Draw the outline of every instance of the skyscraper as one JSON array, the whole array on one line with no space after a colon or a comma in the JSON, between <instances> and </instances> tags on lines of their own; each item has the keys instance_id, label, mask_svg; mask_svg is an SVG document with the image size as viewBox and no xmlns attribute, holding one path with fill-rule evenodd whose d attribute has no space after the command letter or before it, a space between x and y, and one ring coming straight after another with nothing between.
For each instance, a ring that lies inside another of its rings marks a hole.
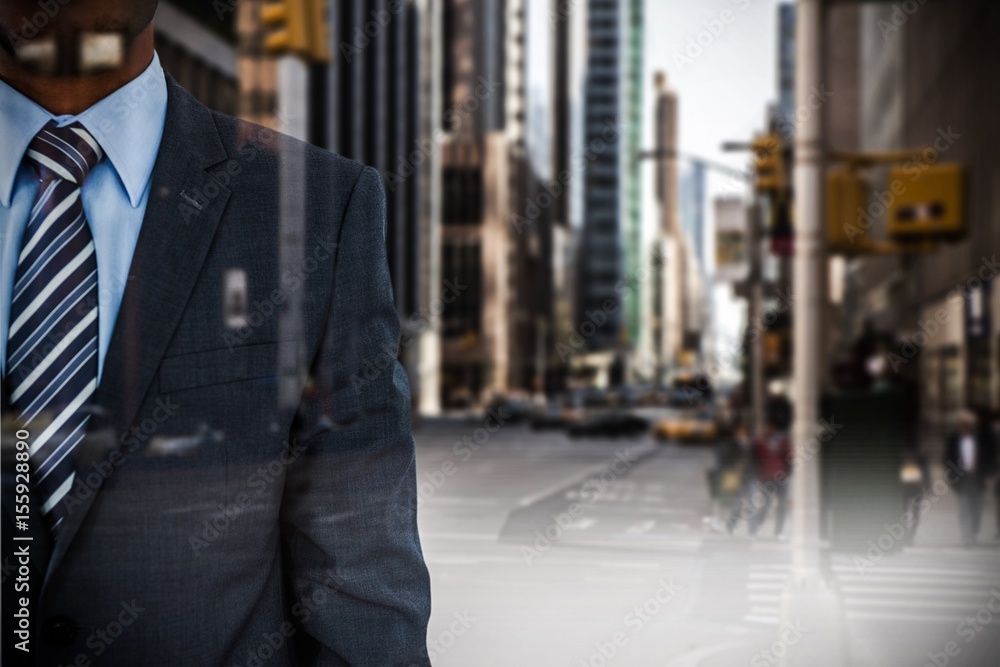
<instances>
[{"instance_id":1,"label":"skyscraper","mask_svg":"<svg viewBox=\"0 0 1000 667\"><path fill-rule=\"evenodd\" d=\"M641 138L643 44L642 23L643 4L641 0L590 0L588 7L588 50L584 90L584 148L590 159L584 173L583 224L579 263L578 311L582 320L587 313L606 312L606 320L586 341L589 350L619 349L637 343L642 312L642 295L645 285L636 279L643 255L642 244L639 167L636 158Z\"/></svg>"},{"instance_id":2,"label":"skyscraper","mask_svg":"<svg viewBox=\"0 0 1000 667\"><path fill-rule=\"evenodd\" d=\"M651 292L653 349L657 368L653 379L658 383L663 382L667 371L672 368L679 357L683 336L682 307L682 283L683 277L679 190L678 150L678 98L668 86L665 72L658 72L655 78L656 92L658 97L656 111L656 149L662 156L657 165L656 191L661 220L654 245L657 258Z\"/></svg>"},{"instance_id":3,"label":"skyscraper","mask_svg":"<svg viewBox=\"0 0 1000 667\"><path fill-rule=\"evenodd\" d=\"M446 405L465 405L521 385L524 363L517 342L520 338L517 272L522 263L525 229L513 224L515 213L524 207L526 175L524 141L525 88L523 84L524 0L445 0L443 7L443 43L442 76L444 96L442 150L442 277L461 292L444 310L442 317L442 395Z\"/></svg>"}]
</instances>

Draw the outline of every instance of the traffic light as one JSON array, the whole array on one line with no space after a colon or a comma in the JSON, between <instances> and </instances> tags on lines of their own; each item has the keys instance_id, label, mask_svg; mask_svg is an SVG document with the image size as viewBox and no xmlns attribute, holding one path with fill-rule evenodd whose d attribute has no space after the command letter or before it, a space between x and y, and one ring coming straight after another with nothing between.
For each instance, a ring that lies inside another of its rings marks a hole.
<instances>
[{"instance_id":1,"label":"traffic light","mask_svg":"<svg viewBox=\"0 0 1000 667\"><path fill-rule=\"evenodd\" d=\"M268 54L307 53L311 41L307 25L306 6L304 0L270 0L263 5L262 12L262 19L267 31L264 42L264 49Z\"/></svg>"},{"instance_id":2,"label":"traffic light","mask_svg":"<svg viewBox=\"0 0 1000 667\"><path fill-rule=\"evenodd\" d=\"M266 53L273 55L293 53L315 62L326 62L330 59L328 40L328 13L326 0L267 0L262 9L262 20L267 31L264 41L264 49Z\"/></svg>"},{"instance_id":3,"label":"traffic light","mask_svg":"<svg viewBox=\"0 0 1000 667\"><path fill-rule=\"evenodd\" d=\"M329 48L329 12L327 0L306 0L308 8L307 16L310 33L311 46L309 52L309 58L315 62L327 63L331 60Z\"/></svg>"},{"instance_id":4,"label":"traffic light","mask_svg":"<svg viewBox=\"0 0 1000 667\"><path fill-rule=\"evenodd\" d=\"M754 157L756 189L760 192L782 191L786 186L783 146L780 137L774 133L756 137L751 144Z\"/></svg>"}]
</instances>

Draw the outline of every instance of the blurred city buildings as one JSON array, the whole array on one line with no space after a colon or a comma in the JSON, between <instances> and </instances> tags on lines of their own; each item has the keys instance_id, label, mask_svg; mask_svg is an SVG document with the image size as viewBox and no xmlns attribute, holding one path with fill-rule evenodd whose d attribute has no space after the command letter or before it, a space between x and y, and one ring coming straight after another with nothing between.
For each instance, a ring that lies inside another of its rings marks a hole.
<instances>
[{"instance_id":1,"label":"blurred city buildings","mask_svg":"<svg viewBox=\"0 0 1000 667\"><path fill-rule=\"evenodd\" d=\"M1000 143L994 112L1000 107L1000 90L987 83L1000 61L1000 45L995 38L1000 27L1000 11L995 3L973 0L938 3L848 5L832 9L828 42L834 50L852 45L841 57L829 59L831 86L830 149L871 151L904 150L912 152L904 167L902 183L895 183L884 170L876 175L875 198L865 212L874 220L867 233L877 236L885 234L885 221L877 216L880 202L907 188L916 188L927 167L956 161L966 168L965 195L966 236L954 242L938 244L931 252L848 258L842 271L842 296L834 313L845 325L831 356L862 335L866 327L893 340L887 355L888 375L909 378L919 387L920 421L939 433L952 427L960 408L995 411L1000 401L1000 328L996 315L1000 310L1000 296L993 280L998 270L994 255L1000 244L1000 168L995 149Z\"/></svg>"},{"instance_id":2,"label":"blurred city buildings","mask_svg":"<svg viewBox=\"0 0 1000 667\"><path fill-rule=\"evenodd\" d=\"M556 394L570 387L638 383L659 386L703 369L713 355L713 285L731 280L715 275L719 207L735 208L734 202L708 202L712 164L677 152L683 121L666 73L647 75L644 60L644 3L640 0L553 1L545 15L546 49L528 49L531 15L523 0L361 0L330 4L330 63L303 65L262 53L261 0L214 3L163 1L157 20L157 50L169 73L211 107L277 127L381 170L389 201L386 242L404 336L400 357L409 373L418 412L427 415L484 404L498 395ZM830 92L815 110L794 108L794 4L780 5L776 18L778 86L767 126L790 147L804 112L824 115L827 148L837 151L913 150L921 165L947 160L966 166L968 235L924 253L833 256L826 259L823 355L831 367L844 361L865 331L920 349L898 366L919 376L921 419L945 429L961 406L995 407L1000 388L996 313L1000 292L976 274L993 270L991 249L999 247L995 126L987 121L999 93L987 82L996 63L994 2L966 1L909 5L832 3L826 7L824 85ZM789 262L766 251L760 262L764 289L761 317L783 305L774 294L791 280ZM641 152L657 152L655 183L659 225L648 234L643 231ZM790 378L790 317L769 328L772 377ZM763 202L759 214L767 247L783 214L794 225L792 210ZM654 146L641 145L646 96L653 98ZM545 99L529 99L529 72L548 71ZM889 188L887 168L875 168L876 192ZM869 236L885 236L885 222L874 215ZM950 314L931 334L925 331L939 310ZM752 288L737 279L736 294L749 300ZM545 137L545 150L528 145L536 135ZM837 372L829 367L822 382L831 387ZM749 348L739 367L750 370ZM963 76L949 75L960 59ZM749 261L755 248L743 239ZM442 293L458 293L445 305Z\"/></svg>"}]
</instances>

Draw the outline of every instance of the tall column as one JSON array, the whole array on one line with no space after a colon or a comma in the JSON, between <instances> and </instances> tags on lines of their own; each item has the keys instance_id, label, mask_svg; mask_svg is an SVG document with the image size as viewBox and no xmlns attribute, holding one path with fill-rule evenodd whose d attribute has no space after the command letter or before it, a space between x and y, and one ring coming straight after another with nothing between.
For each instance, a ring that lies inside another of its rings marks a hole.
<instances>
[{"instance_id":1,"label":"tall column","mask_svg":"<svg viewBox=\"0 0 1000 667\"><path fill-rule=\"evenodd\" d=\"M794 186L796 201L796 229L793 271L794 324L793 387L794 418L793 443L797 454L804 452L807 443L815 434L819 413L820 355L823 308L821 271L824 265L823 230L823 114L819 111L806 116L796 129L795 142ZM819 456L796 456L798 466L793 477L793 567L795 578L810 577L819 571ZM799 0L797 8L796 69L795 91L797 108L807 108L812 91L821 84L823 31L822 0Z\"/></svg>"},{"instance_id":2,"label":"tall column","mask_svg":"<svg viewBox=\"0 0 1000 667\"><path fill-rule=\"evenodd\" d=\"M750 253L750 286L749 321L752 326L757 326L763 319L764 285L763 267L764 257L764 244L763 240L765 232L762 205L758 200L750 206L749 217L748 246ZM765 412L764 351L763 335L755 335L750 343L750 370L751 374L750 387L751 400L748 432L752 438L758 436L762 426Z\"/></svg>"},{"instance_id":3,"label":"tall column","mask_svg":"<svg viewBox=\"0 0 1000 667\"><path fill-rule=\"evenodd\" d=\"M791 623L808 629L797 643L788 647L782 663L787 667L810 667L845 664L843 614L838 593L824 579L820 558L820 454L815 447L818 430L824 299L822 274L825 266L823 214L824 156L824 133L823 110L809 106L810 98L821 85L824 36L824 9L822 0L798 0L796 8L796 55L795 103L797 109L811 109L812 113L802 114L795 135L794 187L796 202L795 249L793 268L793 392L794 418L792 436L795 456L792 477L792 574L783 596L781 633Z\"/></svg>"},{"instance_id":4,"label":"tall column","mask_svg":"<svg viewBox=\"0 0 1000 667\"><path fill-rule=\"evenodd\" d=\"M420 239L421 249L421 312L427 319L427 328L419 335L418 410L422 416L436 416L441 413L440 390L441 350L441 311L444 304L439 301L442 282L441 157L443 92L442 83L443 40L452 36L442 34L442 0L419 0L421 57L421 102L420 139L429 149L421 169Z\"/></svg>"}]
</instances>

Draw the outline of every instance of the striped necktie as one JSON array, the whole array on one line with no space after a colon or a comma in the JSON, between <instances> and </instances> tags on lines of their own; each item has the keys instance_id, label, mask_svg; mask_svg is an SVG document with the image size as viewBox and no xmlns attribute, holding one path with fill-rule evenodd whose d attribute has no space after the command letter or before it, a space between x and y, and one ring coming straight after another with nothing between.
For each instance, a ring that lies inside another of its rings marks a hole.
<instances>
[{"instance_id":1,"label":"striped necktie","mask_svg":"<svg viewBox=\"0 0 1000 667\"><path fill-rule=\"evenodd\" d=\"M88 403L98 384L98 268L93 239L81 202L81 188L89 172L104 156L99 144L79 123L58 128L53 120L34 137L24 159L38 174L38 190L19 253L12 298L7 350L7 373L11 404L30 435L30 461L36 501L49 526L55 531L65 514L60 504L72 487L75 475L73 451L83 438L89 416Z\"/></svg>"}]
</instances>

